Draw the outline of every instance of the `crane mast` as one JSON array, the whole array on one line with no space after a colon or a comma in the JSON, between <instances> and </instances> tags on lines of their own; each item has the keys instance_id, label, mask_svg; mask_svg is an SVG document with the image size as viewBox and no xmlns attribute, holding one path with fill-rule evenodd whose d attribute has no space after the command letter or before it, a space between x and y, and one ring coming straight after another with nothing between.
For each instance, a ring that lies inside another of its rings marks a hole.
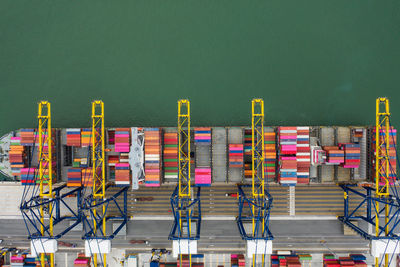
<instances>
[{"instance_id":1,"label":"crane mast","mask_svg":"<svg viewBox=\"0 0 400 267\"><path fill-rule=\"evenodd\" d=\"M53 174L52 167L53 163L52 158L52 139L51 116L51 104L47 101L41 101L38 105L38 128L39 150L39 171L40 193L39 195L43 203L46 199L50 199L54 197L53 190ZM41 235L45 235L45 224L44 205L40 205L40 229ZM52 237L53 235L53 216L49 216L49 236ZM41 263L42 267L46 266L45 265L45 254L41 252ZM51 267L55 266L54 265L54 253L50 253L50 263ZM53 203L49 201L48 205L48 209L51 210L53 209Z\"/></svg>"},{"instance_id":2,"label":"crane mast","mask_svg":"<svg viewBox=\"0 0 400 267\"><path fill-rule=\"evenodd\" d=\"M389 100L386 98L376 98L376 125L375 129L376 133L375 159L375 194L376 198L388 198L389 194L389 186L390 182L389 177L390 171L388 147L390 143L389 141L390 131L390 121ZM385 213L384 220L385 222L384 227L385 236L387 236L389 232L389 204L384 204ZM376 236L379 237L380 233L380 219L375 220L375 228ZM379 201L376 199L375 204L376 207L375 212L375 217L379 219ZM385 252L385 267L387 267L389 262L388 256ZM379 266L379 258L376 256L375 261L376 266ZM383 138L381 138L383 132L384 134Z\"/></svg>"},{"instance_id":3,"label":"crane mast","mask_svg":"<svg viewBox=\"0 0 400 267\"><path fill-rule=\"evenodd\" d=\"M106 181L105 176L105 155L104 150L105 146L104 127L104 105L103 101L99 100L92 101L92 160L93 190L93 205L96 206L96 201L101 201L105 199L105 185ZM102 220L102 232L106 234L106 206L101 204ZM92 210L93 212L93 226L94 234L96 235L98 228L96 217L98 212L96 208ZM97 252L93 256L94 265L97 266ZM103 254L103 266L106 266L106 254Z\"/></svg>"},{"instance_id":4,"label":"crane mast","mask_svg":"<svg viewBox=\"0 0 400 267\"><path fill-rule=\"evenodd\" d=\"M256 203L263 204L265 194L264 189L265 178L264 175L264 152L265 154L264 145L264 101L261 99L253 99L252 102L252 164L252 197ZM254 236L256 233L257 221L255 217L253 217L252 222L252 230ZM262 210L262 219L261 224L265 226L264 215L265 210ZM254 204L252 207L253 214L257 213L256 212L256 207Z\"/></svg>"},{"instance_id":5,"label":"crane mast","mask_svg":"<svg viewBox=\"0 0 400 267\"><path fill-rule=\"evenodd\" d=\"M252 168L252 198L255 202L261 206L263 206L265 199L264 182L265 184L264 169L264 152L265 154L264 145L264 101L261 99L253 99L252 102ZM257 234L258 221L256 217L252 217L252 225L253 237ZM265 219L264 215L265 211L263 208L261 211L261 219L262 231L264 232L265 223ZM252 205L252 211L255 215L257 211L256 205ZM253 253L253 266L255 266L256 258L255 260L256 255ZM264 260L265 258L263 253L262 258L262 266L264 266Z\"/></svg>"},{"instance_id":6,"label":"crane mast","mask_svg":"<svg viewBox=\"0 0 400 267\"><path fill-rule=\"evenodd\" d=\"M179 170L178 174L179 192L179 198L191 198L191 179L190 154L191 148L190 125L190 104L189 100L183 99L178 101L178 166Z\"/></svg>"}]
</instances>

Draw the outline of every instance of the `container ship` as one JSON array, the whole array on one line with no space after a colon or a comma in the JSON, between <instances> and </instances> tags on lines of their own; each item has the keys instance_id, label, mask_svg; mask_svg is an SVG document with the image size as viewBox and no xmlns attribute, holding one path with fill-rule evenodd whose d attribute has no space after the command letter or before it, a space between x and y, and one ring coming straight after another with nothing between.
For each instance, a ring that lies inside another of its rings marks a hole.
<instances>
[{"instance_id":1,"label":"container ship","mask_svg":"<svg viewBox=\"0 0 400 267\"><path fill-rule=\"evenodd\" d=\"M286 186L304 185L315 183L356 183L369 182L370 177L374 177L375 130L373 126L335 126L331 127L321 126L273 126L264 128L264 148L265 152L264 175L268 183L276 183ZM177 127L122 127L120 128L105 128L105 161L107 181L119 186L129 186L136 190L139 186L158 187L163 184L176 183L178 179L178 134ZM252 171L251 145L252 141L251 127L242 126L234 127L191 127L190 166L192 183L198 186L209 186L215 183L251 183ZM91 186L93 180L90 148L92 135L92 128L52 128L53 183L65 183L69 186ZM37 130L24 128L8 133L0 138L0 170L3 175L25 186L37 182L38 150L39 141ZM396 140L396 130L392 128L390 135L390 160L392 168L396 168L396 152L394 147Z\"/></svg>"}]
</instances>

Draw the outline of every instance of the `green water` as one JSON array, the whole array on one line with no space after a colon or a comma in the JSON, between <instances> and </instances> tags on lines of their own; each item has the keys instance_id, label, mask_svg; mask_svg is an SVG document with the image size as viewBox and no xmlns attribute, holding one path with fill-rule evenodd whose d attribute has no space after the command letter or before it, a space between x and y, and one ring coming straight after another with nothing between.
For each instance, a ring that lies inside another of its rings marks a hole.
<instances>
[{"instance_id":1,"label":"green water","mask_svg":"<svg viewBox=\"0 0 400 267\"><path fill-rule=\"evenodd\" d=\"M0 134L19 128L36 126L37 101L46 99L52 102L54 127L84 127L90 125L90 101L101 98L106 104L106 126L156 125L171 126L176 124L176 101L180 98L190 98L192 105L192 125L247 125L250 119L250 100L254 97L265 98L266 124L279 125L358 125L374 123L375 97L390 96L394 124L399 126L400 118L400 5L397 0L379 1L365 0L361 1L235 0L181 0L105 1L1 0L0 5Z\"/></svg>"}]
</instances>

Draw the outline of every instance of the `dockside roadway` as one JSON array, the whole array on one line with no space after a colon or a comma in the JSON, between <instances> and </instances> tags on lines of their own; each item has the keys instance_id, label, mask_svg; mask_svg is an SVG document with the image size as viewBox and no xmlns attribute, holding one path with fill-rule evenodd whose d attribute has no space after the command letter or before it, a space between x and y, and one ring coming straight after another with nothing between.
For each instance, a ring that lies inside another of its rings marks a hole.
<instances>
[{"instance_id":1,"label":"dockside roadway","mask_svg":"<svg viewBox=\"0 0 400 267\"><path fill-rule=\"evenodd\" d=\"M313 185L288 187L277 185L269 185L269 191L273 197L273 207L271 211L271 216L285 216L290 215L313 216L338 216L343 215L343 191L339 186L332 184L328 185L317 184ZM166 215L171 214L170 202L169 199L175 187L174 185L165 185L158 188L141 187L138 191L129 191L128 198L129 207L128 212L129 216L148 215ZM216 185L214 184L210 187L202 187L201 194L202 216L209 216L215 215L222 216L237 216L238 212L238 200L234 197L225 196L226 194L233 193L237 193L237 186L232 184L226 184ZM133 201L142 197L143 201ZM358 204L352 201L352 205L356 206ZM151 200L145 200L150 198L154 198Z\"/></svg>"},{"instance_id":2,"label":"dockside roadway","mask_svg":"<svg viewBox=\"0 0 400 267\"><path fill-rule=\"evenodd\" d=\"M337 220L271 220L271 230L274 234L275 238L273 245L275 250L293 250L305 252L327 252L332 251L340 253L358 252L364 253L369 251L369 243L365 240L357 236L344 236L342 224ZM112 242L114 248L123 248L138 252L148 252L153 248L164 248L171 249L171 241L168 240L168 235L173 221L167 220L133 220L128 223L126 235L119 235ZM202 235L199 241L199 252L205 252L216 253L245 252L245 243L241 238L238 232L236 222L232 220L204 220L202 223ZM5 245L28 249L29 243L26 237L26 230L23 221L19 219L8 220L1 220L0 229L0 235ZM77 245L76 248L69 248L60 246L59 250L70 250L83 249L83 242L81 238L81 231L72 231L59 240ZM130 244L131 240L141 241L146 240L149 244Z\"/></svg>"}]
</instances>

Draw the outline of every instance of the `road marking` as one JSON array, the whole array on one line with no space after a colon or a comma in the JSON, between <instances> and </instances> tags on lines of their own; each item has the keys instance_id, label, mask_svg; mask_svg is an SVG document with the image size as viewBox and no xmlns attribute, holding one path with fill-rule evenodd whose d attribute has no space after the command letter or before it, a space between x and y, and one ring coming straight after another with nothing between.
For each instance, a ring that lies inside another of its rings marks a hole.
<instances>
[{"instance_id":1,"label":"road marking","mask_svg":"<svg viewBox=\"0 0 400 267\"><path fill-rule=\"evenodd\" d=\"M286 216L288 215L280 216L275 216L271 215L270 220L324 220L337 220L337 216L315 216L307 215L303 216L299 215L295 216ZM136 221L142 221L146 220L157 221L174 220L173 216L166 215L164 216L135 216L131 218L131 220ZM234 221L236 220L236 216L202 216L202 220L205 221Z\"/></svg>"}]
</instances>

